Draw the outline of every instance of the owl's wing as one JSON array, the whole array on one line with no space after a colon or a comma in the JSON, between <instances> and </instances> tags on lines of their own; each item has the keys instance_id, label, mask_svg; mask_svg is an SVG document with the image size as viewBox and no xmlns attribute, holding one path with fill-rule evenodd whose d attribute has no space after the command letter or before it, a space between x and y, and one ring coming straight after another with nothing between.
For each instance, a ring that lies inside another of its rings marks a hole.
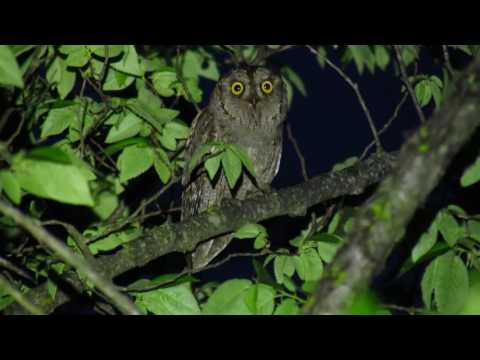
<instances>
[{"instance_id":1,"label":"owl's wing","mask_svg":"<svg viewBox=\"0 0 480 360\"><path fill-rule=\"evenodd\" d=\"M191 127L191 135L187 140L185 144L185 153L184 157L186 162L184 171L182 177L182 183L185 187L191 179L188 172L188 165L194 153L198 146L209 141L214 136L213 132L214 132L213 124L211 115L206 108L197 114L197 115L193 121Z\"/></svg>"},{"instance_id":2,"label":"owl's wing","mask_svg":"<svg viewBox=\"0 0 480 360\"><path fill-rule=\"evenodd\" d=\"M184 189L182 196L182 219L186 218L196 214L214 205L218 205L221 199L223 191L223 182L217 183L214 190L210 181L205 172L199 174L195 173L189 173L188 169L188 165L196 149L201 145L214 140L218 140L218 135L214 125L213 118L208 110L203 110L195 119L192 124L192 133L186 143L185 156L186 166L182 178L182 182Z\"/></svg>"}]
</instances>

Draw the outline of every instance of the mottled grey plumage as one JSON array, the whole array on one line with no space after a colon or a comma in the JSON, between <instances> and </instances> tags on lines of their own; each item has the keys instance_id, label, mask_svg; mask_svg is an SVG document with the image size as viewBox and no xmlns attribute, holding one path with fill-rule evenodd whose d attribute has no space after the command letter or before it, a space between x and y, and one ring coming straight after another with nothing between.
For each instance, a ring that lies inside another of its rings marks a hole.
<instances>
[{"instance_id":1,"label":"mottled grey plumage","mask_svg":"<svg viewBox=\"0 0 480 360\"><path fill-rule=\"evenodd\" d=\"M185 158L187 163L199 145L215 140L239 145L246 152L253 162L257 176L256 183L261 186L270 184L279 169L282 147L282 124L285 119L287 110L287 97L285 85L280 75L267 67L248 67L235 70L220 79L213 92L208 106L199 114L192 125L192 134L186 143ZM230 198L243 199L259 189L245 171L234 189L230 190L223 172L219 172L212 183L205 172L192 173L190 178L185 171L182 181L185 188L182 198L182 219L188 218L211 207L220 205L222 200ZM198 269L205 266L227 246L231 238L228 234L200 244L192 254L191 263L193 269ZM231 86L237 82L243 83L244 89L241 94L235 96ZM261 88L268 80L272 86L272 93L267 93Z\"/></svg>"}]
</instances>

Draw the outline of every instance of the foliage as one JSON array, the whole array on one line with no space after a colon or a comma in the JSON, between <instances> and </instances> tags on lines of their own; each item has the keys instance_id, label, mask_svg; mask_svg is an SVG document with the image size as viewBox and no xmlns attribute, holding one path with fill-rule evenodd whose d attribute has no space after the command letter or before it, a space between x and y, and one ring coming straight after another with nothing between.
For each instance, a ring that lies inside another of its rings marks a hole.
<instances>
[{"instance_id":1,"label":"foliage","mask_svg":"<svg viewBox=\"0 0 480 360\"><path fill-rule=\"evenodd\" d=\"M175 209L174 205L155 212L151 207L168 188L177 182L183 171L206 171L212 182L221 171L232 190L243 175L255 177L255 165L239 145L216 142L201 145L187 164L182 151L191 131L192 113L206 98L203 82L218 80L221 57L226 54L235 60L254 61L260 49L255 45L179 46L87 45L0 45L0 88L12 111L3 108L0 129L6 125L11 130L0 133L0 196L49 228L52 213L66 223L59 208L83 218L73 225L76 234L65 227L57 235L75 251L86 256L78 242L83 242L92 257L117 251L142 234L147 218L157 215L157 224L167 223ZM195 277L180 273L155 274L152 278L134 279L127 288L139 308L146 314L205 314L292 315L299 314L342 245L352 226L351 213L339 205L335 212L316 217L284 247L272 248L267 228L259 224L245 224L233 234L235 241L249 242L256 255L252 262L257 275L250 279L230 279L221 283L201 283ZM421 284L424 307L421 311L446 314L479 313L480 231L480 215L471 215L456 204L440 210L433 221L419 238L399 275L421 265L426 265ZM374 75L392 68L400 79L400 65L405 66L410 75L405 80L414 90L415 99L421 108L440 108L452 77L445 66L441 74L419 73L417 65L425 49L420 45L399 45L401 64L397 63L391 45L324 45L313 48L318 65L327 71L331 59L338 56L340 67L359 76ZM59 261L52 253L36 246L32 237L21 243L22 236L10 218L1 216L0 230L5 234L0 256L12 258L34 276L34 284L15 277L15 284L24 293L36 285L46 282L49 296L54 299L58 291L58 278L75 271L69 265ZM366 290L353 299L347 312L353 314L390 314L385 305L372 291ZM311 97L301 77L288 64L282 64L281 72L287 86L290 106L295 93ZM480 182L480 159L466 169L459 183L467 189ZM138 184L146 179L154 179L161 188L160 194L148 197ZM472 56L478 52L479 45L447 45L448 50ZM332 171L342 171L360 160L355 156L337 164ZM14 299L0 288L0 309L7 307ZM267 45L270 51L283 50L281 45ZM141 200L131 201L131 194L139 192ZM87 294L97 299L91 288L87 286ZM399 85L399 92L406 92L408 87Z\"/></svg>"}]
</instances>

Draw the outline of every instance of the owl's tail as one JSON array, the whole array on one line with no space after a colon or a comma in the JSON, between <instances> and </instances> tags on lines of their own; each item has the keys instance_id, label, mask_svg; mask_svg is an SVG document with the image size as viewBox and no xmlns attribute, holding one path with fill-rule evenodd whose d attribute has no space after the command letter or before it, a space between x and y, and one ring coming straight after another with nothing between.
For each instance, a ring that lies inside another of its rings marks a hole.
<instances>
[{"instance_id":1,"label":"owl's tail","mask_svg":"<svg viewBox=\"0 0 480 360\"><path fill-rule=\"evenodd\" d=\"M219 254L225 249L232 239L232 235L230 234L228 235L224 235L219 237L200 244L197 247L194 251L190 256L190 265L192 270L199 270L206 266Z\"/></svg>"}]
</instances>

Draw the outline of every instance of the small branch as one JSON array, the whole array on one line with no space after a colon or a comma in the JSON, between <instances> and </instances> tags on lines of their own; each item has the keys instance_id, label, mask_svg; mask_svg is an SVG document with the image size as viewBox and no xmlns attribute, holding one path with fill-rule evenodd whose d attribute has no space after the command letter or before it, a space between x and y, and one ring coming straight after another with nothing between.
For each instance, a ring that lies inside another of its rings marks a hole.
<instances>
[{"instance_id":1,"label":"small branch","mask_svg":"<svg viewBox=\"0 0 480 360\"><path fill-rule=\"evenodd\" d=\"M6 144L8 148L11 144L16 138L20 133L25 122L25 118L22 113L20 117L20 121L15 131L12 135L6 142L5 144Z\"/></svg>"},{"instance_id":2,"label":"small branch","mask_svg":"<svg viewBox=\"0 0 480 360\"><path fill-rule=\"evenodd\" d=\"M28 300L24 294L23 294L17 289L12 285L10 283L4 276L0 274L0 288L6 291L9 295L13 297L17 303L18 303L30 313L34 315L45 315L44 311L37 306L33 304Z\"/></svg>"},{"instance_id":3,"label":"small branch","mask_svg":"<svg viewBox=\"0 0 480 360\"><path fill-rule=\"evenodd\" d=\"M406 101L408 97L408 93L405 93L399 104L396 107L394 112L390 118L384 126L379 132L378 135L380 136L389 129L389 128L395 119L397 118L400 111ZM362 154L359 160L363 160L367 155L371 148L375 145L375 141L372 141L366 148Z\"/></svg>"},{"instance_id":4,"label":"small branch","mask_svg":"<svg viewBox=\"0 0 480 360\"><path fill-rule=\"evenodd\" d=\"M0 212L11 218L19 225L25 229L42 244L56 253L58 257L78 270L82 273L98 288L103 291L108 298L125 314L140 315L141 313L128 297L119 292L113 284L98 273L92 267L87 261L76 254L59 240L53 236L42 227L33 219L24 214L4 201L0 199Z\"/></svg>"},{"instance_id":5,"label":"small branch","mask_svg":"<svg viewBox=\"0 0 480 360\"><path fill-rule=\"evenodd\" d=\"M0 266L3 267L8 270L34 283L34 279L24 270L19 267L8 260L1 256L0 257Z\"/></svg>"},{"instance_id":6,"label":"small branch","mask_svg":"<svg viewBox=\"0 0 480 360\"><path fill-rule=\"evenodd\" d=\"M287 131L287 135L289 140L292 144L296 153L297 156L300 162L302 174L305 181L309 180L306 163L304 156L303 156L297 141L292 132L291 127L289 123L287 123L286 127Z\"/></svg>"},{"instance_id":7,"label":"small branch","mask_svg":"<svg viewBox=\"0 0 480 360\"><path fill-rule=\"evenodd\" d=\"M400 49L398 45L393 45L394 50L396 57L397 62L399 67L403 83L404 83L411 98L414 104L417 113L422 124L426 122L425 116L418 102L413 89L407 75L406 69L402 59Z\"/></svg>"},{"instance_id":8,"label":"small branch","mask_svg":"<svg viewBox=\"0 0 480 360\"><path fill-rule=\"evenodd\" d=\"M448 47L447 45L442 45L443 54L446 67L450 74L451 76L454 73L453 68L451 64L449 52Z\"/></svg>"},{"instance_id":9,"label":"small branch","mask_svg":"<svg viewBox=\"0 0 480 360\"><path fill-rule=\"evenodd\" d=\"M105 232L87 240L87 244L92 243L102 238L111 234L112 233L121 229L127 225L135 221L139 218L143 218L148 215L139 215L149 205L157 199L162 195L176 183L180 180L175 178L170 181L170 183L160 189L159 191L149 198L143 201L133 213L126 219L116 224L113 224L112 227L105 231Z\"/></svg>"},{"instance_id":10,"label":"small branch","mask_svg":"<svg viewBox=\"0 0 480 360\"><path fill-rule=\"evenodd\" d=\"M20 109L13 107L11 107L6 110L5 111L0 120L0 134L1 134L4 127L8 121L11 115L15 112L20 110Z\"/></svg>"},{"instance_id":11,"label":"small branch","mask_svg":"<svg viewBox=\"0 0 480 360\"><path fill-rule=\"evenodd\" d=\"M353 81L342 69L337 66L327 58L325 60L327 65L335 71L343 78L348 85L352 88L355 93L363 111L366 117L374 138L377 148L377 152L383 152L383 148L381 144L379 136L371 115L371 114L361 93L358 84ZM318 56L318 51L308 44L307 47L310 51Z\"/></svg>"},{"instance_id":12,"label":"small branch","mask_svg":"<svg viewBox=\"0 0 480 360\"><path fill-rule=\"evenodd\" d=\"M75 227L70 224L61 221L55 220L42 221L42 225L55 225L62 226L73 239L80 250L83 256L84 256L90 261L91 265L94 265L96 261L94 257L90 251L87 245L87 240Z\"/></svg>"}]
</instances>

